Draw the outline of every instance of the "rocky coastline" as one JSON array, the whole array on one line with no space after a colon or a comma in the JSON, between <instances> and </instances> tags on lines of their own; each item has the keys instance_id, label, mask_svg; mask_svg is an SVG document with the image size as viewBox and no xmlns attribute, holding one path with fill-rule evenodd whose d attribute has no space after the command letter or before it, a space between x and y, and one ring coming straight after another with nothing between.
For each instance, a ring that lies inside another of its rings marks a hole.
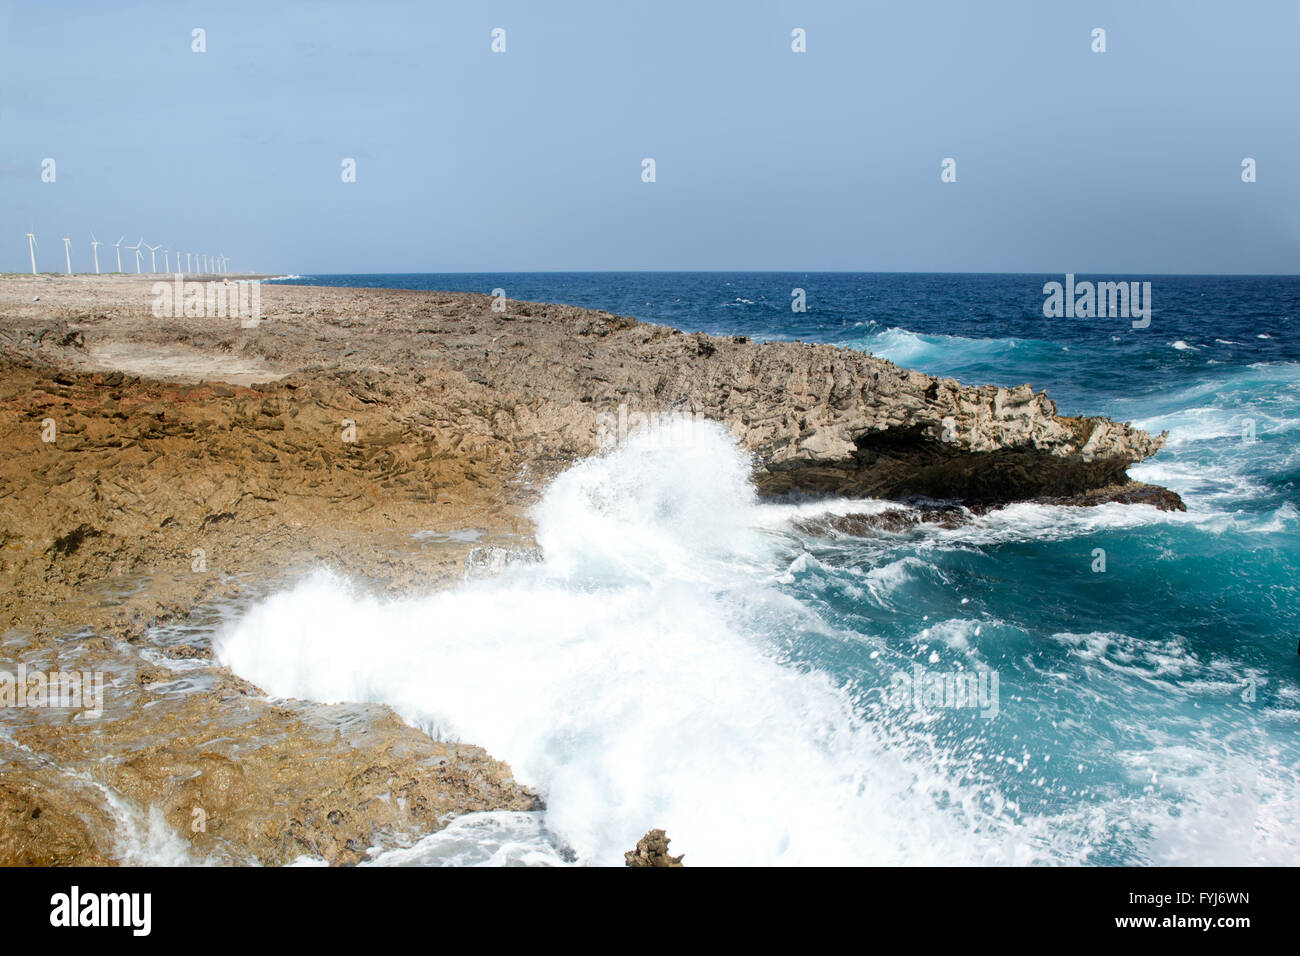
<instances>
[{"instance_id":1,"label":"rocky coastline","mask_svg":"<svg viewBox=\"0 0 1300 956\"><path fill-rule=\"evenodd\" d=\"M359 863L371 846L407 843L472 810L535 808L540 800L478 746L434 741L378 704L343 709L270 698L212 661L210 645L169 632L207 609L245 602L314 567L329 566L382 594L447 587L463 579L466 569L533 546L528 508L548 478L630 428L665 425L681 415L723 422L754 457L754 482L763 495L862 496L931 501L936 521L1029 499L1084 506L1113 501L1182 509L1177 494L1128 480L1125 469L1159 450L1164 439L1107 419L1066 416L1032 387L965 386L838 347L688 334L599 311L511 300L501 312L487 295L262 285L259 321L156 313L155 277L0 277L0 585L0 672L28 668L98 670L108 674L105 712L96 719L56 709L0 709L0 865L129 863L142 845L187 859L276 865L305 856L335 864ZM870 534L883 525L876 521L839 519L833 533Z\"/></svg>"}]
</instances>

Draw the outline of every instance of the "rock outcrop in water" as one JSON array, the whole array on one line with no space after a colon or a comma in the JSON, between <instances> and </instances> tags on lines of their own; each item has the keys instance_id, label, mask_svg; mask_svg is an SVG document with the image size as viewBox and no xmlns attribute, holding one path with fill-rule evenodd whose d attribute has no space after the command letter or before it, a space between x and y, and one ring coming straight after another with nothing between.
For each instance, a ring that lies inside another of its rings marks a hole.
<instances>
[{"instance_id":1,"label":"rock outcrop in water","mask_svg":"<svg viewBox=\"0 0 1300 956\"><path fill-rule=\"evenodd\" d=\"M684 854L673 856L669 854L668 847L671 842L663 829L651 829L639 840L634 850L625 853L625 866L630 867L682 867Z\"/></svg>"},{"instance_id":2,"label":"rock outcrop in water","mask_svg":"<svg viewBox=\"0 0 1300 956\"><path fill-rule=\"evenodd\" d=\"M536 799L480 748L438 745L382 708L341 723L329 708L272 702L213 662L207 638L179 640L160 631L203 605L267 593L305 567L325 563L379 590L433 589L461 578L472 554L526 554L532 544L526 507L549 477L638 421L676 412L725 422L754 455L756 483L763 491L955 498L974 508L1032 497L1084 504L1128 499L1178 507L1177 495L1127 481L1125 467L1160 448L1161 439L1109 420L1060 417L1049 400L1027 388L971 388L841 348L689 335L600 312L520 302L493 313L489 296L268 286L261 292L265 319L252 329L235 319L154 317L149 280L37 277L0 279L0 616L0 670L67 662L116 675L103 720L87 722L57 711L5 714L7 738L0 737L0 862L97 863L124 859L123 829L144 832L152 809L172 835L200 856L279 863L305 852L340 864L360 860L373 841L414 839L463 811L531 807ZM472 537L416 538L417 532L475 529ZM839 533L869 531L871 521L841 522ZM192 827L195 808L205 812L206 829Z\"/></svg>"}]
</instances>

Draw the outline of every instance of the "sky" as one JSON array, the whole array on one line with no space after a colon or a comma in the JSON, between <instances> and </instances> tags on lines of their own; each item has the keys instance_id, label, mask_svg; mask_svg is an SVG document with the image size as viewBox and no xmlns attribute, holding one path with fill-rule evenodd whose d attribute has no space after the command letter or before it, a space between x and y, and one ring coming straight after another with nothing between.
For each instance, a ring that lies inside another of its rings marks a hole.
<instances>
[{"instance_id":1,"label":"sky","mask_svg":"<svg viewBox=\"0 0 1300 956\"><path fill-rule=\"evenodd\" d=\"M99 236L101 269L112 263L112 241L228 255L234 270L289 273L644 270L967 271L1121 274L1300 273L1300 2L1005 0L734 2L331 2L0 1L0 271L29 271L27 231L36 233L40 271L64 270L63 236L72 238L73 271L91 271L90 233ZM1256 182L1241 181L1244 158L1256 160ZM793 29L805 30L806 53L792 51ZM505 53L492 52L493 29L505 30ZM1093 52L1093 29L1105 29L1106 52ZM206 52L192 51L194 29L205 30ZM956 182L940 179L946 158L955 160ZM355 160L356 182L343 182L343 160ZM644 159L655 160L655 182L643 182ZM54 159L54 182L42 182L45 159Z\"/></svg>"}]
</instances>

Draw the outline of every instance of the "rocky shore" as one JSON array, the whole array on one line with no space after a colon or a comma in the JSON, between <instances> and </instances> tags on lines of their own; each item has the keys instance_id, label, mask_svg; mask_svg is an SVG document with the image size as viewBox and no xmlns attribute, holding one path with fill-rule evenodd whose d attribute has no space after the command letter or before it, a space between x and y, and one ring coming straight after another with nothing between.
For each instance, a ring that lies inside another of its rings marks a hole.
<instances>
[{"instance_id":1,"label":"rocky shore","mask_svg":"<svg viewBox=\"0 0 1300 956\"><path fill-rule=\"evenodd\" d=\"M1025 498L1086 505L1127 500L1181 509L1176 494L1128 481L1125 468L1159 450L1163 439L1106 419L1063 416L1032 388L967 387L837 347L691 335L598 311L514 301L499 313L487 295L263 285L260 322L154 314L153 279L129 277L0 277L0 556L0 670L73 668L107 673L105 714L94 720L58 709L0 708L0 864L86 864L130 861L142 846L191 858L281 864L306 855L341 864L360 861L372 845L408 842L473 809L529 809L538 803L503 764L472 745L435 742L379 705L343 707L274 700L212 663L210 643L175 625L267 592L308 568L329 565L381 593L445 587L531 543L527 509L549 477L626 429L683 415L722 421L754 455L756 484L763 493L944 499L982 510ZM836 533L873 533L871 523L841 523Z\"/></svg>"}]
</instances>

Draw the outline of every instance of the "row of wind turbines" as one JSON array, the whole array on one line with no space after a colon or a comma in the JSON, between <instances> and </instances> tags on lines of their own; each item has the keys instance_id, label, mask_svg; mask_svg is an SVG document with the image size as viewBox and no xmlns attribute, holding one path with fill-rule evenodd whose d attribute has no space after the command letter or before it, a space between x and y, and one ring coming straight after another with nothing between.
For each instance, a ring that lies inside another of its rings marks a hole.
<instances>
[{"instance_id":1,"label":"row of wind turbines","mask_svg":"<svg viewBox=\"0 0 1300 956\"><path fill-rule=\"evenodd\" d=\"M193 264L198 266L198 272L203 274L214 273L224 274L229 272L230 259L223 255L215 255L184 252L186 269L180 270L182 252L176 251L178 272L194 273ZM152 274L157 274L156 257L161 245L149 245L141 239L134 245L125 248L135 251L137 274L142 274L142 247L150 252ZM30 232L25 235L28 240L32 274L37 275L35 252L38 246L35 235ZM91 233L91 243L95 274L100 274L98 247L103 244ZM71 241L70 237L63 237L67 274L72 275L70 251ZM124 235L113 246L116 252L117 272L122 273L121 250ZM169 250L163 249L165 274L171 272Z\"/></svg>"}]
</instances>

